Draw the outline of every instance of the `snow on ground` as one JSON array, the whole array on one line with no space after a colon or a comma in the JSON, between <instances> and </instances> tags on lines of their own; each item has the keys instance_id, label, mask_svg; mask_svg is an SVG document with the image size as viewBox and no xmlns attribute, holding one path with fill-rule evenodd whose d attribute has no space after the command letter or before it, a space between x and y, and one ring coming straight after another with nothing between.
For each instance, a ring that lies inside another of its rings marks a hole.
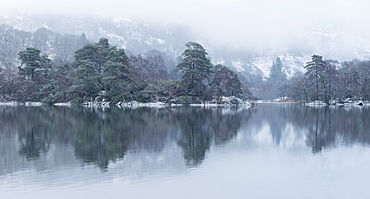
<instances>
[{"instance_id":1,"label":"snow on ground","mask_svg":"<svg viewBox=\"0 0 370 199\"><path fill-rule=\"evenodd\" d=\"M304 73L305 71L304 67L306 63L307 62L311 60L311 57L307 56L308 57L297 57L289 55L285 55L287 56L283 56L279 57L282 59L283 66L283 70L284 70L286 74L288 79L292 79L291 78L299 73Z\"/></svg>"},{"instance_id":2,"label":"snow on ground","mask_svg":"<svg viewBox=\"0 0 370 199\"><path fill-rule=\"evenodd\" d=\"M20 104L17 102L0 102L0 106L17 106Z\"/></svg>"},{"instance_id":3,"label":"snow on ground","mask_svg":"<svg viewBox=\"0 0 370 199\"><path fill-rule=\"evenodd\" d=\"M46 104L39 102L25 102L23 103L11 101L12 102L0 102L0 106L17 106L21 105L28 106L42 106Z\"/></svg>"},{"instance_id":4,"label":"snow on ground","mask_svg":"<svg viewBox=\"0 0 370 199\"><path fill-rule=\"evenodd\" d=\"M58 106L71 106L73 105L69 102L65 103L56 103L53 105Z\"/></svg>"},{"instance_id":5,"label":"snow on ground","mask_svg":"<svg viewBox=\"0 0 370 199\"><path fill-rule=\"evenodd\" d=\"M274 58L270 56L271 57L260 57L254 58L256 59L252 62L252 66L253 65L260 69L263 73L265 77L269 77L270 75L270 71L273 64L273 62L276 58L275 56Z\"/></svg>"},{"instance_id":6,"label":"snow on ground","mask_svg":"<svg viewBox=\"0 0 370 199\"><path fill-rule=\"evenodd\" d=\"M233 66L237 71L238 72L244 72L245 70L244 66L244 62L243 62L239 60L240 61L233 61L231 62Z\"/></svg>"},{"instance_id":7,"label":"snow on ground","mask_svg":"<svg viewBox=\"0 0 370 199\"><path fill-rule=\"evenodd\" d=\"M306 63L307 62L311 60L311 57L308 56L304 57L300 57L289 55L285 55L279 56L269 55L271 56L260 57L256 57L252 63L252 65L253 65L260 69L263 73L265 77L269 77L270 75L270 71L273 64L277 57L280 57L281 60L283 65L283 70L284 70L286 74L288 79L290 79L295 75L299 73L304 73L305 71L304 67Z\"/></svg>"},{"instance_id":8,"label":"snow on ground","mask_svg":"<svg viewBox=\"0 0 370 199\"><path fill-rule=\"evenodd\" d=\"M125 44L126 46L127 42L128 41L124 40L126 39L121 36L115 34L109 33L106 34L106 35L111 38L115 38L115 39L123 41Z\"/></svg>"},{"instance_id":9,"label":"snow on ground","mask_svg":"<svg viewBox=\"0 0 370 199\"><path fill-rule=\"evenodd\" d=\"M157 38L156 41L157 39L157 43L162 45L166 43L166 41L162 39Z\"/></svg>"}]
</instances>

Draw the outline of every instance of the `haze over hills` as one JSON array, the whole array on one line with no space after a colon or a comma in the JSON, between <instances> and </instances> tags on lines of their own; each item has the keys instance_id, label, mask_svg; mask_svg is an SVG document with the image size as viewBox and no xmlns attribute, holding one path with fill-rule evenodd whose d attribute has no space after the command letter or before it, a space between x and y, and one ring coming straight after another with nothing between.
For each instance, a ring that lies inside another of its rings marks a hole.
<instances>
[{"instance_id":1,"label":"haze over hills","mask_svg":"<svg viewBox=\"0 0 370 199\"><path fill-rule=\"evenodd\" d=\"M219 42L213 37L198 33L194 28L172 23L163 24L125 18L99 17L95 16L71 17L64 15L1 15L0 24L10 25L6 28L24 33L21 39L23 48L31 46L40 48L52 57L58 45L64 46L65 51L69 50L67 57L73 60L73 53L85 43L80 39L83 34L89 42L96 42L102 37L108 38L110 43L135 54L143 54L154 49L167 54L174 60L181 55L185 48L184 44L189 41L196 41L202 44L208 52L212 62L225 64L245 75L259 76L263 78L269 77L270 70L275 59L280 56L283 64L283 69L289 78L304 71L303 67L313 54L320 54L326 59L334 59L340 61L356 59L370 59L370 42L357 36L350 35L340 32L336 33L328 24L329 29L321 26L321 30L312 30L304 28L292 30L278 40L267 39L266 43L246 45L242 42L240 46L235 47L234 43L227 44ZM64 41L59 39L60 43L51 42L51 38L57 34L61 37L66 37ZM50 40L45 46L36 46L35 39L39 36L39 40L46 41ZM1 36L5 39L6 27L2 26ZM75 44L77 40L82 41L80 45ZM15 54L21 49L13 49ZM71 42L66 35L75 40ZM65 46L67 42L71 43L69 47ZM29 38L29 42L24 42L27 37Z\"/></svg>"}]
</instances>

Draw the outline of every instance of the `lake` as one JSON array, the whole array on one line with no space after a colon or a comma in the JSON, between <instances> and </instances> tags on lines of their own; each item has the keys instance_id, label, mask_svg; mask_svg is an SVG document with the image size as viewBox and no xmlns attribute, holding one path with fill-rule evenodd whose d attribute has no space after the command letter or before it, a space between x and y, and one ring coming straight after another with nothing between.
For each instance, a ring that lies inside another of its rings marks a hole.
<instances>
[{"instance_id":1,"label":"lake","mask_svg":"<svg viewBox=\"0 0 370 199\"><path fill-rule=\"evenodd\" d=\"M258 104L249 108L211 108L189 107L161 108L104 108L68 107L48 107L0 106L0 198L26 198L30 199L51 198L158 198L162 199L185 198L283 198L336 198L370 198L370 107L306 107L293 104Z\"/></svg>"}]
</instances>

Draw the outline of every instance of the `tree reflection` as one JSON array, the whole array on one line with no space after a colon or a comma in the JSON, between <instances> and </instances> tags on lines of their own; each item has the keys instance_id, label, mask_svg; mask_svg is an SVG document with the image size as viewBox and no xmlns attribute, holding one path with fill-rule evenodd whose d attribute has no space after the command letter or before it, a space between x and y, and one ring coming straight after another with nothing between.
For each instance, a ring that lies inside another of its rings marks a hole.
<instances>
[{"instance_id":1,"label":"tree reflection","mask_svg":"<svg viewBox=\"0 0 370 199\"><path fill-rule=\"evenodd\" d=\"M209 111L199 108L200 109L190 108L186 108L181 110L176 117L178 123L182 133L178 136L177 141L178 145L184 150L184 157L186 160L188 166L195 166L200 164L204 160L206 152L210 148L211 133L208 128L209 126L206 120L208 115L209 115Z\"/></svg>"},{"instance_id":2,"label":"tree reflection","mask_svg":"<svg viewBox=\"0 0 370 199\"><path fill-rule=\"evenodd\" d=\"M242 110L238 110L235 108L230 109L226 108L216 108L218 109L212 111L211 124L212 131L214 134L215 144L219 145L227 142L234 138L237 134L241 126L242 122L242 121L246 123L250 118L252 114L248 111L244 109Z\"/></svg>"},{"instance_id":3,"label":"tree reflection","mask_svg":"<svg viewBox=\"0 0 370 199\"><path fill-rule=\"evenodd\" d=\"M40 158L40 153L44 153L49 150L49 146L51 142L49 135L50 129L48 125L42 120L43 116L40 116L46 113L44 109L36 109L33 107L29 109L25 109L24 107L19 107L14 109L15 113L10 111L11 112L2 112L5 113L9 113L9 115L1 118L7 119L9 123L13 125L12 130L15 126L18 130L18 138L20 145L19 154L25 157L30 160ZM18 116L17 112L21 112L22 114Z\"/></svg>"},{"instance_id":4,"label":"tree reflection","mask_svg":"<svg viewBox=\"0 0 370 199\"><path fill-rule=\"evenodd\" d=\"M260 130L265 127L266 123L269 128L269 130L274 143L278 146L280 144L283 138L283 131L284 133L286 127L289 122L289 114L292 114L292 107L294 106L286 106L283 104L279 105L275 104L261 104L254 107L251 114L251 121L250 126Z\"/></svg>"},{"instance_id":5,"label":"tree reflection","mask_svg":"<svg viewBox=\"0 0 370 199\"><path fill-rule=\"evenodd\" d=\"M257 132L268 125L274 144L279 144L287 139L286 135L287 127L298 130L295 134L304 133L306 144L311 148L313 153L318 153L327 148L334 147L341 143L351 145L355 143L370 145L370 108L366 107L360 108L355 107L345 108L324 108L304 107L296 105L283 106L275 105L259 105L248 109L233 110L228 108L196 108L192 107L119 109L115 108L102 109L96 108L72 107L0 107L0 146L2 146L2 156L8 159L1 162L15 162L11 158L16 159L18 155L21 159L46 161L45 155L52 157L56 152L50 149L58 145L71 145L74 149L74 155L82 162L88 164L95 164L104 171L109 168L109 164L118 160L124 159L127 153L160 153L165 149L173 150L167 144L175 142L181 150L188 167L199 166L205 159L212 145L220 145L228 142L236 137L242 125L246 131ZM3 171L12 171L16 170L4 166ZM8 166L17 165L15 163Z\"/></svg>"},{"instance_id":6,"label":"tree reflection","mask_svg":"<svg viewBox=\"0 0 370 199\"><path fill-rule=\"evenodd\" d=\"M368 121L370 117L370 111L368 108L350 107L300 107L302 117L297 118L293 117L291 120L300 127L308 130L306 144L312 148L312 152L315 153L321 152L323 149L335 146L339 144L344 144L363 143L369 145L370 143L370 125Z\"/></svg>"},{"instance_id":7,"label":"tree reflection","mask_svg":"<svg viewBox=\"0 0 370 199\"><path fill-rule=\"evenodd\" d=\"M306 107L305 111L309 112L305 114L306 118L303 120L307 121L306 125L308 129L307 140L307 144L312 147L312 152L315 153L321 152L323 148L330 145L335 142L336 136L335 138L335 133L331 127L332 122L329 107L315 108Z\"/></svg>"},{"instance_id":8,"label":"tree reflection","mask_svg":"<svg viewBox=\"0 0 370 199\"><path fill-rule=\"evenodd\" d=\"M20 155L24 156L28 159L34 159L39 157L40 153L40 151L46 152L49 148L49 144L47 138L40 136L36 133L35 134L33 129L32 127L29 131L25 130L22 130L19 135L19 139L21 143L21 148L19 152Z\"/></svg>"},{"instance_id":9,"label":"tree reflection","mask_svg":"<svg viewBox=\"0 0 370 199\"><path fill-rule=\"evenodd\" d=\"M117 118L109 116L105 118L100 111L81 109L78 114L80 123L76 128L76 138L74 143L76 156L81 159L86 163L96 163L101 169L106 170L108 167L109 161L114 161L120 158L123 158L127 150L128 144L128 137L127 130L120 125L114 125L119 122Z\"/></svg>"},{"instance_id":10,"label":"tree reflection","mask_svg":"<svg viewBox=\"0 0 370 199\"><path fill-rule=\"evenodd\" d=\"M261 104L253 108L254 111L251 115L251 119L248 125L252 128L256 128L258 133L267 124L269 128L269 132L275 144L278 145L283 141L292 141L290 140L286 140L285 133L293 133L297 135L304 132L306 145L310 147L313 153L318 153L327 148L334 147L340 144L347 144L351 145L355 143L370 144L370 122L368 122L370 117L370 107L359 107L355 106L351 107L310 107L291 104ZM297 130L296 132L291 132L287 127Z\"/></svg>"},{"instance_id":11,"label":"tree reflection","mask_svg":"<svg viewBox=\"0 0 370 199\"><path fill-rule=\"evenodd\" d=\"M109 168L109 164L125 157L128 151L135 153L143 151L151 153L160 153L166 146L168 142L175 142L183 151L183 156L188 166L196 166L201 164L212 144L223 144L234 138L237 134L241 124L242 118L248 118L243 111L217 108L210 109L206 108L179 107L171 108L141 108L133 109L127 108L123 109L115 108L102 109L98 108L70 107L0 107L0 123L4 126L0 127L1 132L10 131L15 135L12 139L17 138L19 143L18 153L30 160L38 159L43 153L55 153L49 149L51 145L73 145L75 157L87 164L95 164L105 171Z\"/></svg>"},{"instance_id":12,"label":"tree reflection","mask_svg":"<svg viewBox=\"0 0 370 199\"><path fill-rule=\"evenodd\" d=\"M217 109L197 108L186 107L177 111L176 118L182 133L177 138L177 144L183 149L185 158L188 166L197 166L205 159L206 153L210 148L213 138L216 144L221 144L226 142L233 138L237 133L241 123L242 113L228 109L216 108ZM227 113L224 111L230 111Z\"/></svg>"},{"instance_id":13,"label":"tree reflection","mask_svg":"<svg viewBox=\"0 0 370 199\"><path fill-rule=\"evenodd\" d=\"M269 118L269 124L273 139L276 144L279 144L281 141L283 132L285 128L287 123L286 120L287 120L286 107L282 106L278 106L276 112L274 113L269 113L270 117Z\"/></svg>"}]
</instances>

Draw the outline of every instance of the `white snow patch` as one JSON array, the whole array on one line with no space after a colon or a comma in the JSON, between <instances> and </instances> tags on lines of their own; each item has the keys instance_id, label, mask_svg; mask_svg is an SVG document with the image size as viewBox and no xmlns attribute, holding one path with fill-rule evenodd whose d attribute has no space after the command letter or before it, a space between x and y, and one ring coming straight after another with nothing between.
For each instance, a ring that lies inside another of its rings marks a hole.
<instances>
[{"instance_id":1,"label":"white snow patch","mask_svg":"<svg viewBox=\"0 0 370 199\"><path fill-rule=\"evenodd\" d=\"M157 39L157 43L162 45L166 43L166 41L162 39Z\"/></svg>"},{"instance_id":2,"label":"white snow patch","mask_svg":"<svg viewBox=\"0 0 370 199\"><path fill-rule=\"evenodd\" d=\"M115 38L122 41L126 44L127 44L126 40L121 36L120 36L116 34L108 33L107 36L113 38Z\"/></svg>"},{"instance_id":3,"label":"white snow patch","mask_svg":"<svg viewBox=\"0 0 370 199\"><path fill-rule=\"evenodd\" d=\"M281 56L280 58L282 59L283 69L285 72L287 76L287 79L290 79L298 73L304 73L305 71L304 67L307 61L310 61L311 58L307 56L308 57L297 57L289 55L285 55L287 56Z\"/></svg>"},{"instance_id":4,"label":"white snow patch","mask_svg":"<svg viewBox=\"0 0 370 199\"><path fill-rule=\"evenodd\" d=\"M141 107L165 107L166 105L166 104L162 102L148 103L142 103L134 101L130 102L124 103L122 103L117 106L126 107L130 107L134 108Z\"/></svg>"},{"instance_id":5,"label":"white snow patch","mask_svg":"<svg viewBox=\"0 0 370 199\"><path fill-rule=\"evenodd\" d=\"M20 103L12 101L13 102L0 102L0 106L16 106L20 105Z\"/></svg>"},{"instance_id":6,"label":"white snow patch","mask_svg":"<svg viewBox=\"0 0 370 199\"><path fill-rule=\"evenodd\" d=\"M221 59L217 61L216 60L215 65L219 64L224 65L225 65L225 60Z\"/></svg>"},{"instance_id":7,"label":"white snow patch","mask_svg":"<svg viewBox=\"0 0 370 199\"><path fill-rule=\"evenodd\" d=\"M234 68L237 69L237 72L244 72L245 70L244 66L244 62L240 61L233 61L231 62Z\"/></svg>"},{"instance_id":8,"label":"white snow patch","mask_svg":"<svg viewBox=\"0 0 370 199\"><path fill-rule=\"evenodd\" d=\"M73 105L69 102L65 103L56 103L53 105L58 106L71 106Z\"/></svg>"},{"instance_id":9,"label":"white snow patch","mask_svg":"<svg viewBox=\"0 0 370 199\"><path fill-rule=\"evenodd\" d=\"M113 18L113 21L116 23L131 22L132 22L132 19L128 17L117 17Z\"/></svg>"},{"instance_id":10,"label":"white snow patch","mask_svg":"<svg viewBox=\"0 0 370 199\"><path fill-rule=\"evenodd\" d=\"M46 104L39 102L38 102L25 102L24 105L27 106L42 106Z\"/></svg>"},{"instance_id":11,"label":"white snow patch","mask_svg":"<svg viewBox=\"0 0 370 199\"><path fill-rule=\"evenodd\" d=\"M309 31L313 33L321 36L333 38L337 36L336 34L325 33L313 31L311 30Z\"/></svg>"},{"instance_id":12,"label":"white snow patch","mask_svg":"<svg viewBox=\"0 0 370 199\"><path fill-rule=\"evenodd\" d=\"M280 57L281 60L283 65L283 69L282 70L286 73L287 77L287 79L290 79L298 73L303 73L305 72L304 67L305 63L311 59L309 56L303 57L294 56L290 55L283 55L279 56L269 55L271 56L260 57L256 57L252 64L253 65L262 71L263 75L268 78L270 75L270 71L273 64L277 57Z\"/></svg>"},{"instance_id":13,"label":"white snow patch","mask_svg":"<svg viewBox=\"0 0 370 199\"><path fill-rule=\"evenodd\" d=\"M256 57L252 64L261 70L265 77L269 77L270 75L270 71L273 64L274 59L276 59L276 56L275 58L267 57Z\"/></svg>"}]
</instances>

